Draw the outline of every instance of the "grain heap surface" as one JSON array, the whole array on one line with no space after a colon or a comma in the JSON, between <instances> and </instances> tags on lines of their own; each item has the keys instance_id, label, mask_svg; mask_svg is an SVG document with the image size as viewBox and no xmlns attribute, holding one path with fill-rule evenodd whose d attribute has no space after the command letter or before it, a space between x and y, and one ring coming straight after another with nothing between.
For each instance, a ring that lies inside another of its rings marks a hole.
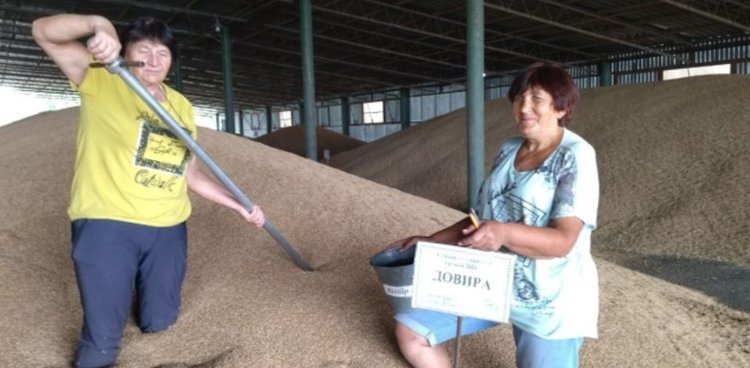
<instances>
[{"instance_id":1,"label":"grain heap surface","mask_svg":"<svg viewBox=\"0 0 750 368\"><path fill-rule=\"evenodd\" d=\"M193 197L194 212L189 222L189 259L180 320L166 332L150 335L141 334L132 320L127 325L118 367L406 367L392 336L393 323L385 296L366 260L394 239L417 233L428 233L460 219L462 213L444 205L390 188L243 138L202 129L199 134L203 147L266 213L285 236L317 270L311 273L299 271L267 233L245 225L232 212ZM0 321L0 367L63 367L69 365L80 325L81 314L70 256L69 223L65 214L72 171L77 108L37 116L0 128L0 190L5 200L0 202ZM598 259L601 290L600 339L587 341L582 352L582 367L737 367L750 365L750 314L727 307L704 294ZM656 164L660 157L643 158L642 145L627 148L634 162L607 153L603 146L627 147L629 142L660 139L643 136L629 115L642 105L621 109L621 126L590 126L581 122L588 106L581 105L578 126L599 150L603 192L599 232L618 227L628 239L639 239L629 228L644 216L669 210L658 205L659 200L670 203L673 188L666 172L661 182L666 189L659 194L637 186L651 182L633 169ZM462 367L514 367L513 340L507 325L462 339ZM415 144L406 146L423 158L443 152L431 150L435 140L444 142L444 152L462 144L457 133L445 138L420 125L398 135L422 132L423 151ZM627 201L640 201L638 194L647 195L659 210ZM705 131L683 123L681 127L709 140ZM736 203L747 203L738 187L731 195ZM595 246L617 241L618 237L598 237ZM697 168L672 166L672 176ZM740 254L743 249L716 251L716 255ZM713 129L726 129L729 121L716 121ZM449 170L444 174L462 180L466 175ZM735 124L733 134L739 140L745 131ZM673 113L692 107L672 103ZM604 204L619 194L623 203ZM651 86L631 93L644 94L657 87ZM608 114L592 115L591 125ZM684 130L664 127L671 136ZM747 174L741 173L737 184L746 183ZM713 167L696 158L696 166ZM498 115L487 115L499 126ZM431 173L423 175L425 181L436 177ZM663 249L678 248L667 241ZM442 159L452 158L451 150ZM677 204L670 209L679 214ZM678 143L668 147L682 149Z\"/></svg>"}]
</instances>

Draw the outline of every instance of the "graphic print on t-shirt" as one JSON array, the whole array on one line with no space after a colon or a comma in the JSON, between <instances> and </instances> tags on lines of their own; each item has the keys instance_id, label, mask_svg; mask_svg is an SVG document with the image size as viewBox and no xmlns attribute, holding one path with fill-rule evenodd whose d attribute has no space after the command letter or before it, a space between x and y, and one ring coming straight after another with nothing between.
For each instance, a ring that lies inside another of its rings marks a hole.
<instances>
[{"instance_id":1,"label":"graphic print on t-shirt","mask_svg":"<svg viewBox=\"0 0 750 368\"><path fill-rule=\"evenodd\" d=\"M538 223L539 219L544 217L546 213L543 209L539 208L532 203L515 194L514 190L518 187L514 181L506 184L499 192L495 192L493 198L490 199L490 205L494 218L502 222L526 224L527 225L534 226ZM516 287L517 298L525 303L529 303L529 307L534 304L541 302L540 297L537 292L535 284L527 278L523 270L531 265L531 259L518 255L516 262L514 275Z\"/></svg>"},{"instance_id":2,"label":"graphic print on t-shirt","mask_svg":"<svg viewBox=\"0 0 750 368\"><path fill-rule=\"evenodd\" d=\"M544 210L535 206L534 204L525 200L512 192L517 188L515 183L509 183L499 192L495 192L493 198L489 199L494 219L502 222L519 223L531 226L535 226L538 220L546 214Z\"/></svg>"},{"instance_id":3,"label":"graphic print on t-shirt","mask_svg":"<svg viewBox=\"0 0 750 368\"><path fill-rule=\"evenodd\" d=\"M178 139L168 128L157 126L155 119L147 114L142 114L138 117L140 121L140 130L136 145L134 165L143 169L136 172L135 181L143 186L165 190L172 192L174 184L179 176L184 174L190 154L183 142Z\"/></svg>"},{"instance_id":4,"label":"graphic print on t-shirt","mask_svg":"<svg viewBox=\"0 0 750 368\"><path fill-rule=\"evenodd\" d=\"M183 142L178 139L172 132L165 128L159 127L154 124L148 116L142 115L140 134L138 138L135 162L136 166L149 169L153 169L179 175L183 175L189 156L188 152Z\"/></svg>"}]
</instances>

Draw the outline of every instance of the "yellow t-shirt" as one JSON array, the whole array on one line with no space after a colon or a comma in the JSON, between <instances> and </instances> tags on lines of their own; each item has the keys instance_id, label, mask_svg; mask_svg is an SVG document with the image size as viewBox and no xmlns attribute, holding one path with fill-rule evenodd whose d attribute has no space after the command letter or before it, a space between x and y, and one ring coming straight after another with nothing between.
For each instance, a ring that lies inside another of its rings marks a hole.
<instances>
[{"instance_id":1,"label":"yellow t-shirt","mask_svg":"<svg viewBox=\"0 0 750 368\"><path fill-rule=\"evenodd\" d=\"M103 68L90 68L78 89L81 99L80 117L76 144L77 150L74 176L71 191L71 202L67 212L72 220L84 218L108 219L154 226L171 226L185 221L190 216L191 206L187 193L186 170L191 155L186 147L120 77L110 73ZM196 129L192 106L186 98L176 91L165 85L166 99L161 104L183 128L196 138Z\"/></svg>"}]
</instances>

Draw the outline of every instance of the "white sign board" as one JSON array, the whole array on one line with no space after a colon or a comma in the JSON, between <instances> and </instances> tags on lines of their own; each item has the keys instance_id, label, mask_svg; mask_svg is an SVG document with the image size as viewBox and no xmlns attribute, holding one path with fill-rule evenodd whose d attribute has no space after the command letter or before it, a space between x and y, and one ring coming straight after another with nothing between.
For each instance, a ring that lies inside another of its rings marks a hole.
<instances>
[{"instance_id":1,"label":"white sign board","mask_svg":"<svg viewBox=\"0 0 750 368\"><path fill-rule=\"evenodd\" d=\"M412 307L448 313L463 317L470 317L507 323L509 317L515 255L497 252L491 252L449 245L418 241L414 267Z\"/></svg>"}]
</instances>

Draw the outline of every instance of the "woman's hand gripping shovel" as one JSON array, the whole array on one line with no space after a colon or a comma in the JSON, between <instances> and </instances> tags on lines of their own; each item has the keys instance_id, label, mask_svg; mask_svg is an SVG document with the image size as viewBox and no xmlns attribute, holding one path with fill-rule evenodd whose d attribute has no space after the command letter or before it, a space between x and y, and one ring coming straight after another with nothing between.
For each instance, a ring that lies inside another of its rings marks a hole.
<instances>
[{"instance_id":1,"label":"woman's hand gripping shovel","mask_svg":"<svg viewBox=\"0 0 750 368\"><path fill-rule=\"evenodd\" d=\"M105 66L110 73L119 75L132 90L166 123L168 127L188 148L191 152L197 155L213 174L232 194L248 211L252 211L254 204L218 166L186 131L180 128L180 126L131 73L127 68L128 64L121 57ZM299 253L281 234L267 218L263 227L279 244L298 267L305 271L312 271L312 269Z\"/></svg>"}]
</instances>

